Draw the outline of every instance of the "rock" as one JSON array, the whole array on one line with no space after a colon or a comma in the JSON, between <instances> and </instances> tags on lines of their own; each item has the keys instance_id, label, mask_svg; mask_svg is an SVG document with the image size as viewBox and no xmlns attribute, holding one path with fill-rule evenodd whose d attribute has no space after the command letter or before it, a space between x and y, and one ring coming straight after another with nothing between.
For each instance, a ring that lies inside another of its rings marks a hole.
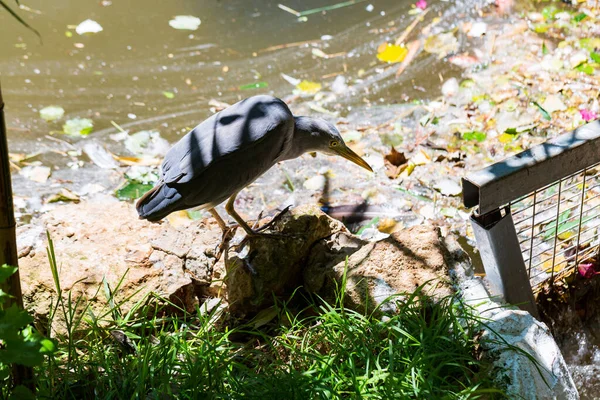
<instances>
[{"instance_id":1,"label":"rock","mask_svg":"<svg viewBox=\"0 0 600 400\"><path fill-rule=\"evenodd\" d=\"M336 245L331 245L331 253L336 254L335 246L342 246L342 250L336 251L343 259L328 266L315 262L308 266L304 273L306 286L309 291L317 292L330 299L334 294L335 288L340 285L345 275L346 285L345 300L348 307L361 311L372 311L391 295L397 294L412 293L418 286L425 285L424 291L439 299L452 293L447 277L446 256L438 229L428 226L416 226L393 234L381 241L364 245L358 249L355 242L346 238L343 245L338 237ZM346 263L345 256L351 252L349 256ZM315 251L322 252L317 246Z\"/></svg>"},{"instance_id":2,"label":"rock","mask_svg":"<svg viewBox=\"0 0 600 400\"><path fill-rule=\"evenodd\" d=\"M46 229L53 241L57 260L62 294L65 299L71 290L73 300L81 296L90 303L92 312L98 315L107 310L106 299L103 293L103 278L114 291L120 280L124 278L116 293L116 301L125 300L121 307L122 312L127 312L133 304L152 292L164 297L178 306L193 311L199 303L198 295L210 284L215 256L214 249L222 237L218 226L196 221L184 228L176 229L168 224L153 224L139 219L132 205L106 197L101 197L96 200L58 206L39 217L33 219L31 224L18 228L19 262L25 305L32 310L37 321L46 321L52 306L52 302L56 302L56 291L46 251ZM58 312L53 329L64 333L65 325Z\"/></svg>"},{"instance_id":3,"label":"rock","mask_svg":"<svg viewBox=\"0 0 600 400\"><path fill-rule=\"evenodd\" d=\"M228 252L226 261L227 271L226 279L227 289L227 294L231 312L240 316L251 314L272 303L273 294L278 295L289 293L302 285L303 268L311 248L318 242L331 236L338 232L348 232L344 225L339 221L332 219L315 206L301 206L286 213L273 227L273 232L284 235L280 238L266 238L261 236L250 238L247 245L239 253L232 250Z\"/></svg>"},{"instance_id":4,"label":"rock","mask_svg":"<svg viewBox=\"0 0 600 400\"><path fill-rule=\"evenodd\" d=\"M493 361L495 379L506 388L506 393L509 398L542 399L578 399L579 396L561 353L549 330L546 325L536 320L527 311L515 310L504 310L494 315L487 323L485 331L481 339L482 348ZM506 348L507 344L518 348L528 354ZM537 366L532 362L531 357L538 362Z\"/></svg>"},{"instance_id":5,"label":"rock","mask_svg":"<svg viewBox=\"0 0 600 400\"><path fill-rule=\"evenodd\" d=\"M246 250L228 252L226 283L230 311L239 316L251 315L272 304L273 296L289 294L301 286L331 301L335 301L335 290L346 277L346 305L359 311L372 310L391 295L402 293L411 293L422 284L435 297L440 298L450 294L451 290L445 279L446 267L444 249L437 229L425 226L414 227L393 234L386 239L375 243L368 243L351 234L339 221L331 219L316 207L305 206L293 210L284 216L273 228L274 233L296 235L305 233L303 237L292 236L280 238L267 238L259 237L251 239ZM222 288L214 286L210 295L215 295Z\"/></svg>"}]
</instances>

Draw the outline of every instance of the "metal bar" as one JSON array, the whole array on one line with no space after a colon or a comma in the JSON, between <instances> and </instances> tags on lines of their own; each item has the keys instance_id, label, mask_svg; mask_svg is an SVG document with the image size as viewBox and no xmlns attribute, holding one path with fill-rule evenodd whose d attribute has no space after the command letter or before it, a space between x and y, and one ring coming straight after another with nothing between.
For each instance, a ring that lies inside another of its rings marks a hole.
<instances>
[{"instance_id":1,"label":"metal bar","mask_svg":"<svg viewBox=\"0 0 600 400\"><path fill-rule=\"evenodd\" d=\"M18 260L15 229L16 223L14 216L12 191L9 160L8 157L8 146L4 113L4 104L0 86L0 265L18 266ZM0 288L12 296L5 299L4 307L10 307L13 303L22 308L23 306L19 272L17 269L17 272L9 277L8 281L1 285ZM19 385L24 385L33 390L35 389L33 379L33 368L22 366L15 363L12 367L12 384L16 386Z\"/></svg>"},{"instance_id":2,"label":"metal bar","mask_svg":"<svg viewBox=\"0 0 600 400\"><path fill-rule=\"evenodd\" d=\"M537 191L534 191L533 213L532 220L531 233L529 257L528 273L528 277L531 277L531 268L532 260L533 244L534 236L535 222L535 218L536 214L535 210L537 194Z\"/></svg>"},{"instance_id":3,"label":"metal bar","mask_svg":"<svg viewBox=\"0 0 600 400\"><path fill-rule=\"evenodd\" d=\"M530 312L534 317L538 318L537 310L524 261L521 252L509 208L504 208L505 216L499 209L487 214L479 216L471 215L471 222L486 273L486 278L491 284L493 294L502 295L506 301L517 306L522 309Z\"/></svg>"},{"instance_id":4,"label":"metal bar","mask_svg":"<svg viewBox=\"0 0 600 400\"><path fill-rule=\"evenodd\" d=\"M477 214L485 214L493 211L541 187L561 179L600 161L600 121L594 121L579 128L572 132L565 133L555 138L467 176L462 179L464 206L469 207L479 206Z\"/></svg>"}]
</instances>

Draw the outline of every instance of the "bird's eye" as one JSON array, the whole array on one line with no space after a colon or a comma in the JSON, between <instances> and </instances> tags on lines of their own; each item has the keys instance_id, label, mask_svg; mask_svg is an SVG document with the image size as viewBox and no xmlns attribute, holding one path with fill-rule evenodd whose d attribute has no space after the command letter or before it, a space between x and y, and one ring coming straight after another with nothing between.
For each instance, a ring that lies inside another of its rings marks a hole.
<instances>
[{"instance_id":1,"label":"bird's eye","mask_svg":"<svg viewBox=\"0 0 600 400\"><path fill-rule=\"evenodd\" d=\"M338 142L334 140L330 142L330 147L334 147L338 146Z\"/></svg>"}]
</instances>

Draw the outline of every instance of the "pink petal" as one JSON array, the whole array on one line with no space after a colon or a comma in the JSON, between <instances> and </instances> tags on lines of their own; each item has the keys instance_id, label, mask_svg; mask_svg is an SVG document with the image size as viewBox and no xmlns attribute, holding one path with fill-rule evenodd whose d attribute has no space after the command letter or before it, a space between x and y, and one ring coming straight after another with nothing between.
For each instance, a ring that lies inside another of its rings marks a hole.
<instances>
[{"instance_id":1,"label":"pink petal","mask_svg":"<svg viewBox=\"0 0 600 400\"><path fill-rule=\"evenodd\" d=\"M426 0L418 0L415 5L418 8L422 10L423 10L427 7L427 3Z\"/></svg>"},{"instance_id":2,"label":"pink petal","mask_svg":"<svg viewBox=\"0 0 600 400\"><path fill-rule=\"evenodd\" d=\"M593 277L593 276L597 274L592 263L583 263L578 265L578 271L580 275L584 278L589 279Z\"/></svg>"},{"instance_id":3,"label":"pink petal","mask_svg":"<svg viewBox=\"0 0 600 400\"><path fill-rule=\"evenodd\" d=\"M596 119L597 118L597 114L595 112L588 110L583 109L579 110L581 116L584 121L588 122Z\"/></svg>"}]
</instances>

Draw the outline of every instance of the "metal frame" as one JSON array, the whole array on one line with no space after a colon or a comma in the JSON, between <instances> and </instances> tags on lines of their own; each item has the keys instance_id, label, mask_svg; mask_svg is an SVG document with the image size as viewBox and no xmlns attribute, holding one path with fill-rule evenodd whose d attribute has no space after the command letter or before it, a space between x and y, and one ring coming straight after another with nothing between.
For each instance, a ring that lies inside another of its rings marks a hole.
<instances>
[{"instance_id":1,"label":"metal frame","mask_svg":"<svg viewBox=\"0 0 600 400\"><path fill-rule=\"evenodd\" d=\"M537 315L532 287L530 283L532 260L534 256L534 237L547 236L546 251L553 253L545 260L550 266L550 280L555 278L555 265L566 262L557 260L557 246L563 245L560 238L560 217L565 208L560 206L568 202L577 202L571 208L579 212L579 219L575 216L577 229L574 260L581 262L580 241L584 219L584 202L587 188L586 179L591 167L600 164L600 121L595 121L581 127L473 173L462 179L463 202L466 207L477 207L470 219L487 277L495 294L501 295L510 303ZM531 204L515 212L516 204L523 203L525 198ZM553 187L558 187L558 191L546 197L541 194ZM548 219L540 221L542 210L553 215ZM520 235L529 230L530 238L521 239ZM540 210L542 204L553 203L548 209ZM512 216L522 212L516 220ZM521 248L528 243L530 248ZM573 191L578 194L571 197ZM525 258L530 267L526 267ZM514 227L519 224L519 231ZM567 250L561 250L564 255Z\"/></svg>"}]
</instances>

